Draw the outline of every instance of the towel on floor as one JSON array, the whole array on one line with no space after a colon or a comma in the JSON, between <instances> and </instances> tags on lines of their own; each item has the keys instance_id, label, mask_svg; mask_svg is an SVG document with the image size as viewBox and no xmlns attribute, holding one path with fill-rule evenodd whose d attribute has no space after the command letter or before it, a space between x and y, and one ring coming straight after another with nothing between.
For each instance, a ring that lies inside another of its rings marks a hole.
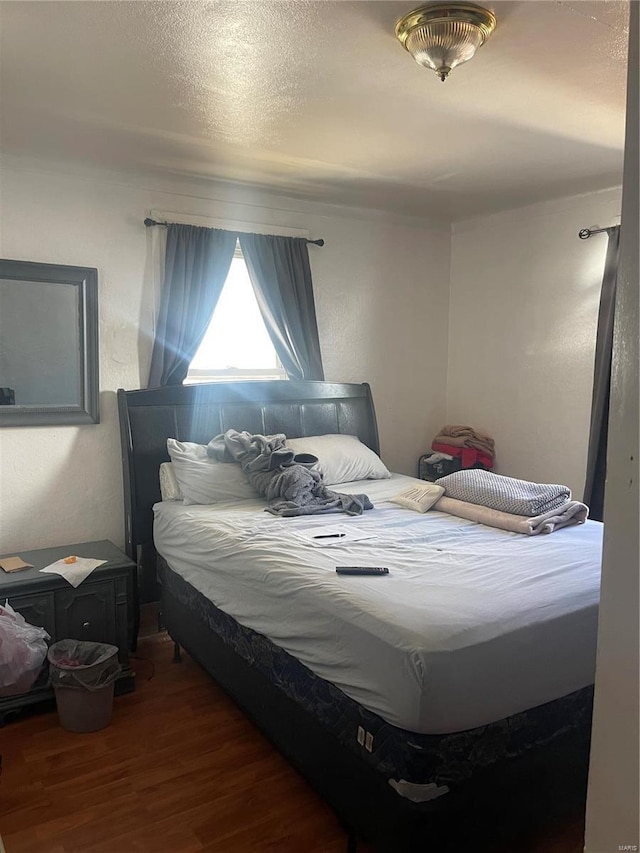
<instances>
[{"instance_id":1,"label":"towel on floor","mask_svg":"<svg viewBox=\"0 0 640 853\"><path fill-rule=\"evenodd\" d=\"M469 426L448 424L444 426L434 438L433 443L445 444L456 447L472 447L484 453L493 458L495 454L495 441L489 436L479 433Z\"/></svg>"},{"instance_id":2,"label":"towel on floor","mask_svg":"<svg viewBox=\"0 0 640 853\"><path fill-rule=\"evenodd\" d=\"M537 516L529 517L503 512L479 505L443 496L433 507L434 510L445 512L454 516L492 527L526 535L547 534L567 526L584 523L588 516L588 508L585 504L575 501L568 500L559 508Z\"/></svg>"},{"instance_id":3,"label":"towel on floor","mask_svg":"<svg viewBox=\"0 0 640 853\"><path fill-rule=\"evenodd\" d=\"M571 492L568 487L556 484L539 484L495 474L481 469L469 469L453 473L436 481L440 485L444 486L446 496L458 500L491 508L503 512L528 517L535 517L560 507L571 499Z\"/></svg>"}]
</instances>

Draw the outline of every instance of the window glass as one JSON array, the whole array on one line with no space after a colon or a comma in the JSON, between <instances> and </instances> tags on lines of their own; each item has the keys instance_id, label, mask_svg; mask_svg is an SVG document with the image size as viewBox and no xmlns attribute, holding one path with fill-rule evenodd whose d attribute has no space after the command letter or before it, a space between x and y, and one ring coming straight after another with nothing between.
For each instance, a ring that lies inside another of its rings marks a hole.
<instances>
[{"instance_id":1,"label":"window glass","mask_svg":"<svg viewBox=\"0 0 640 853\"><path fill-rule=\"evenodd\" d=\"M238 248L232 261L229 273L207 331L191 363L186 382L194 382L239 379L287 379L286 375L279 361L261 315L245 262Z\"/></svg>"}]
</instances>

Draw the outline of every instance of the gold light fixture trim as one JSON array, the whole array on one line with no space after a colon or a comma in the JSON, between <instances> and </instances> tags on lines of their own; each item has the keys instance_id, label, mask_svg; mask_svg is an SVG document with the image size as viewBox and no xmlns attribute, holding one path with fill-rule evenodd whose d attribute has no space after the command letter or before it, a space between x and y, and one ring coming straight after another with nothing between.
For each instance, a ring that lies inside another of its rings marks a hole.
<instances>
[{"instance_id":1,"label":"gold light fixture trim","mask_svg":"<svg viewBox=\"0 0 640 853\"><path fill-rule=\"evenodd\" d=\"M434 4L418 7L396 21L395 34L399 41L418 63L435 71L443 82L455 67L471 59L493 32L497 22L494 14L485 8L471 4Z\"/></svg>"}]
</instances>

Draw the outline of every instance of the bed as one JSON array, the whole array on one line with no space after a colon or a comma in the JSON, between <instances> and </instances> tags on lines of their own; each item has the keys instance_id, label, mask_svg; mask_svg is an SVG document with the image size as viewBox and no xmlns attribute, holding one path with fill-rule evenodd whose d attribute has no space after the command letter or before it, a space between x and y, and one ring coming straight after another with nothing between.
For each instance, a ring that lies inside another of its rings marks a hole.
<instances>
[{"instance_id":1,"label":"bed","mask_svg":"<svg viewBox=\"0 0 640 853\"><path fill-rule=\"evenodd\" d=\"M341 515L287 519L269 517L258 500L201 507L160 500L158 469L167 456L167 437L206 444L212 436L231 428L265 434L280 432L292 437L341 433L354 435L375 452L379 452L375 415L369 386L310 382L255 382L118 392L123 451L127 548L149 586L158 574L163 622L176 643L185 648L227 690L292 763L332 805L353 839L359 834L386 851L459 849L465 840L481 850L484 836L495 838L582 801L586 778L597 621L598 575L602 527L594 522L533 539L488 528L433 511L422 517L388 501L412 480L401 476L335 486L336 491L367 491L376 509L354 519ZM389 565L388 578L338 578L333 568L342 564ZM348 541L319 544L311 538L318 529L349 531Z\"/></svg>"}]
</instances>

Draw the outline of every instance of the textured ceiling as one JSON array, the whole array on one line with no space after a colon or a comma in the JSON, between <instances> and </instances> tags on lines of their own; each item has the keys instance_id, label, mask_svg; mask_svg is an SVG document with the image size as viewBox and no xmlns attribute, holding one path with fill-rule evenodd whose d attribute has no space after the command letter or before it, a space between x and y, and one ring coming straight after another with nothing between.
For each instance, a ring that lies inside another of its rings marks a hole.
<instances>
[{"instance_id":1,"label":"textured ceiling","mask_svg":"<svg viewBox=\"0 0 640 853\"><path fill-rule=\"evenodd\" d=\"M621 179L625 102L627 4L618 0L572 0L487 3L498 15L497 31L472 61L456 70L445 84L414 62L393 37L394 22L416 2L338 2L267 0L216 2L11 2L1 2L0 144L3 150L23 155L96 163L108 168L154 170L252 183L308 198L453 218L513 207L525 203L619 184Z\"/></svg>"}]
</instances>

